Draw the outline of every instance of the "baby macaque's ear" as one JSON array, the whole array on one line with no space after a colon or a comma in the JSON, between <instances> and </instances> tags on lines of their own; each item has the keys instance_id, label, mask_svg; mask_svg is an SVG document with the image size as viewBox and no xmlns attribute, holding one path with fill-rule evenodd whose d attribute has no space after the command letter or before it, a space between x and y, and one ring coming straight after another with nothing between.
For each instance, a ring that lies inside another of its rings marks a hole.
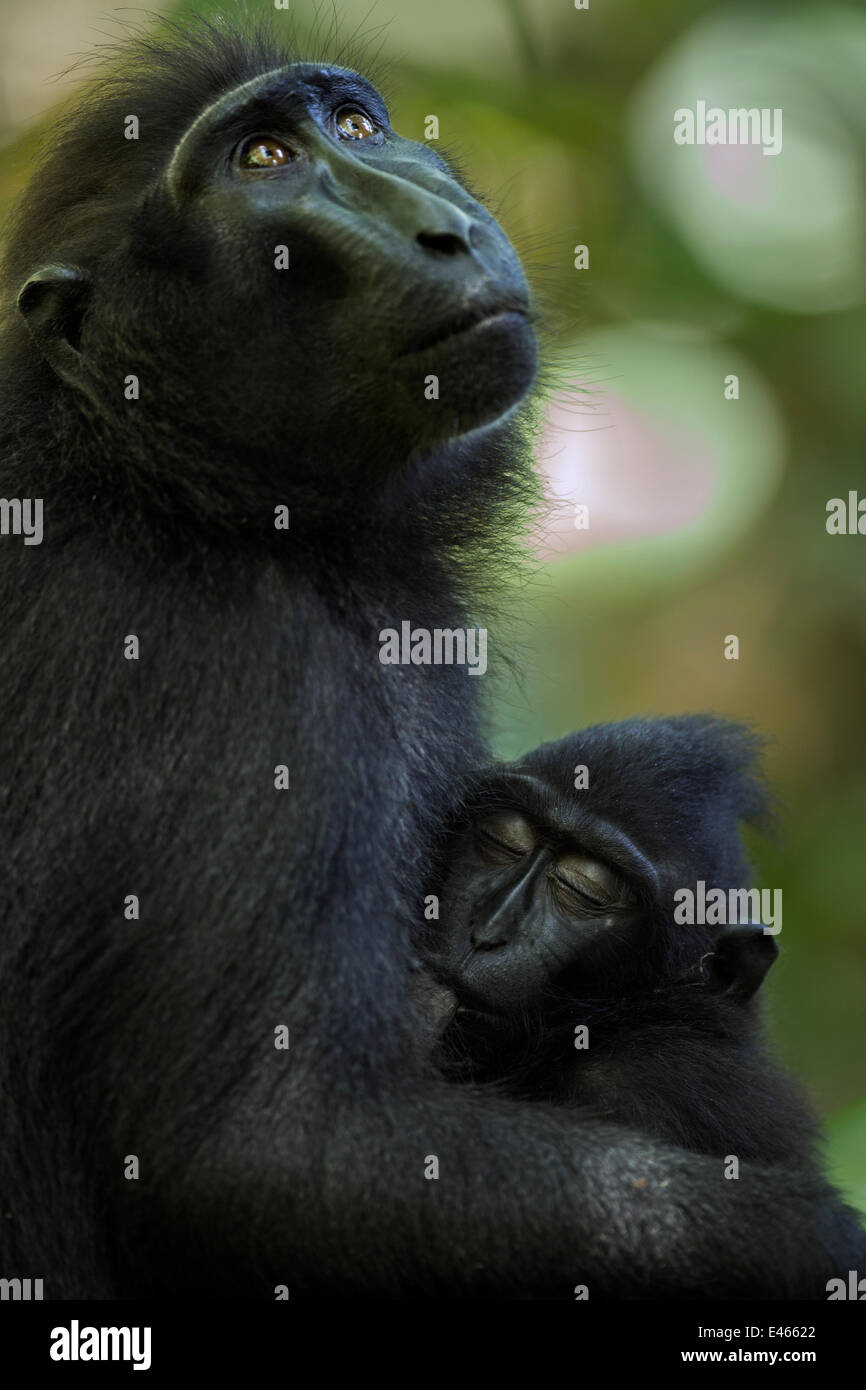
<instances>
[{"instance_id":1,"label":"baby macaque's ear","mask_svg":"<svg viewBox=\"0 0 866 1390\"><path fill-rule=\"evenodd\" d=\"M724 928L717 939L714 953L704 958L703 969L708 988L711 992L722 994L737 1003L745 1004L752 998L762 984L769 969L778 955L778 946L774 935L765 933L760 925L749 924Z\"/></svg>"}]
</instances>

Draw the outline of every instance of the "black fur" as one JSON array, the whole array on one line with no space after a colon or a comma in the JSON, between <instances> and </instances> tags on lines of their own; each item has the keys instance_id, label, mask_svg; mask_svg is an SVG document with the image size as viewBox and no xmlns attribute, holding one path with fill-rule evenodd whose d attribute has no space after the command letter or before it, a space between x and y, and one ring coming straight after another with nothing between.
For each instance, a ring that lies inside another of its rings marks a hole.
<instances>
[{"instance_id":1,"label":"black fur","mask_svg":"<svg viewBox=\"0 0 866 1390\"><path fill-rule=\"evenodd\" d=\"M789 1163L799 1172L816 1162L819 1128L796 1083L770 1060L764 1049L757 1020L739 1004L696 983L673 985L639 997L572 1008L569 1018L548 1016L545 1039L524 1059L508 1088L511 1094L550 1098L698 1152L750 1161ZM589 1049L584 1052L574 1050L574 1024L589 1025Z\"/></svg>"},{"instance_id":2,"label":"black fur","mask_svg":"<svg viewBox=\"0 0 866 1390\"><path fill-rule=\"evenodd\" d=\"M465 310L467 294L492 285L506 308L522 295L520 273L497 227L430 150L393 137L384 148L343 150L310 92L281 87L285 133L300 154L290 178L244 194L218 133L168 193L164 170L190 122L217 96L291 58L271 42L204 27L187 37L134 44L51 141L13 228L3 279L0 451L3 496L45 498L45 543L0 540L4 912L0 1052L0 1274L44 1277L46 1298L201 1294L270 1297L277 1283L297 1293L569 1295L579 1277L598 1295L822 1295L825 1279L851 1267L851 1233L817 1181L752 1167L737 1184L722 1183L716 1163L599 1122L579 1127L560 1109L479 1096L429 1077L419 1063L408 993L408 919L419 910L431 838L483 757L475 681L458 667L382 667L377 633L391 625L462 627L531 492L521 400L533 372L530 332L515 319L407 361L400 353ZM276 278L272 250L284 238L294 252L289 280ZM423 399L426 371L442 376L441 405ZM274 533L273 507L292 507L291 532ZM274 766L291 766L291 791L274 790ZM440 1155L440 1181L424 1181L425 1155ZM140 140L123 141L123 119L138 114ZM140 660L123 659L125 635L140 637ZM141 898L141 920L124 919L127 894ZM273 1049L278 1024L291 1028L289 1052ZM123 396L128 373L140 377L140 400ZM127 1154L139 1156L140 1179L124 1179Z\"/></svg>"}]
</instances>

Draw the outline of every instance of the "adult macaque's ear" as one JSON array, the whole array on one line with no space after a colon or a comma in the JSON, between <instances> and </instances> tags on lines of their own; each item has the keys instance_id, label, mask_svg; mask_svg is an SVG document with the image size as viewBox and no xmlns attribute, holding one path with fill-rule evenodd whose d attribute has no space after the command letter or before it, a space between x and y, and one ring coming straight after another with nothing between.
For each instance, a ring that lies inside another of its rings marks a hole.
<instances>
[{"instance_id":1,"label":"adult macaque's ear","mask_svg":"<svg viewBox=\"0 0 866 1390\"><path fill-rule=\"evenodd\" d=\"M749 924L725 928L720 934L716 942L714 953L705 958L703 967L709 991L723 995L738 1003L746 1004L762 985L768 971L778 955L778 946L773 935L765 934L761 925Z\"/></svg>"},{"instance_id":2,"label":"adult macaque's ear","mask_svg":"<svg viewBox=\"0 0 866 1390\"><path fill-rule=\"evenodd\" d=\"M83 272L67 266L51 265L40 268L30 276L19 292L17 304L30 332L40 351L58 377L78 390L87 391L83 355L80 350L81 328L90 297L90 280Z\"/></svg>"}]
</instances>

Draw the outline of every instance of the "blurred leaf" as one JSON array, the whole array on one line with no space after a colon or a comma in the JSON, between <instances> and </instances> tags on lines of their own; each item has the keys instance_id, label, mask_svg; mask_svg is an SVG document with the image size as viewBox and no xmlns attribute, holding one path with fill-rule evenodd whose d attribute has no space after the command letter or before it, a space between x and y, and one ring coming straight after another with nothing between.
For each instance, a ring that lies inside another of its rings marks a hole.
<instances>
[{"instance_id":1,"label":"blurred leaf","mask_svg":"<svg viewBox=\"0 0 866 1390\"><path fill-rule=\"evenodd\" d=\"M828 1126L830 1171L831 1178L841 1189L850 1203L866 1216L866 1095L862 1100L833 1117Z\"/></svg>"}]
</instances>

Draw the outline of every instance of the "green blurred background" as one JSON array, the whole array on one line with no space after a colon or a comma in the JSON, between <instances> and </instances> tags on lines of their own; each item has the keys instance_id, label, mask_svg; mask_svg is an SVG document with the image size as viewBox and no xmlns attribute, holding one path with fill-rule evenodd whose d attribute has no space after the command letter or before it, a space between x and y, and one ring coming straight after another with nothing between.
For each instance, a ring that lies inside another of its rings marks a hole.
<instances>
[{"instance_id":1,"label":"green blurred background","mask_svg":"<svg viewBox=\"0 0 866 1390\"><path fill-rule=\"evenodd\" d=\"M513 603L520 678L500 683L493 716L496 751L506 757L582 724L634 714L706 710L746 718L774 739L769 761L784 807L778 844L756 846L760 883L784 890L783 954L770 984L770 1024L777 1051L801 1076L828 1123L833 1174L866 1212L866 939L861 872L866 862L866 751L863 733L866 678L866 537L826 533L826 502L866 486L866 7L760 2L734 6L691 0L592 0L585 11L567 0L346 0L335 6L291 0L288 12L251 0L247 11L295 32L305 50L333 51L334 14L341 42L354 38L390 98L395 129L423 140L427 116L438 116L440 148L458 157L474 188L490 201L523 255L548 323L549 358L538 451L549 500L531 536L535 573ZM202 3L113 12L92 0L0 0L0 197L6 206L27 179L36 140L88 71L63 72L95 43L119 41L127 24L148 26L163 13L237 14L231 6ZM721 107L783 108L783 149L775 158L755 146L680 147L673 142L673 112L700 99ZM739 636L739 660L723 657L728 634ZM588 506L589 529L575 528L576 505ZM577 245L589 247L589 267L574 268ZM738 377L738 398L726 399L725 382Z\"/></svg>"}]
</instances>

